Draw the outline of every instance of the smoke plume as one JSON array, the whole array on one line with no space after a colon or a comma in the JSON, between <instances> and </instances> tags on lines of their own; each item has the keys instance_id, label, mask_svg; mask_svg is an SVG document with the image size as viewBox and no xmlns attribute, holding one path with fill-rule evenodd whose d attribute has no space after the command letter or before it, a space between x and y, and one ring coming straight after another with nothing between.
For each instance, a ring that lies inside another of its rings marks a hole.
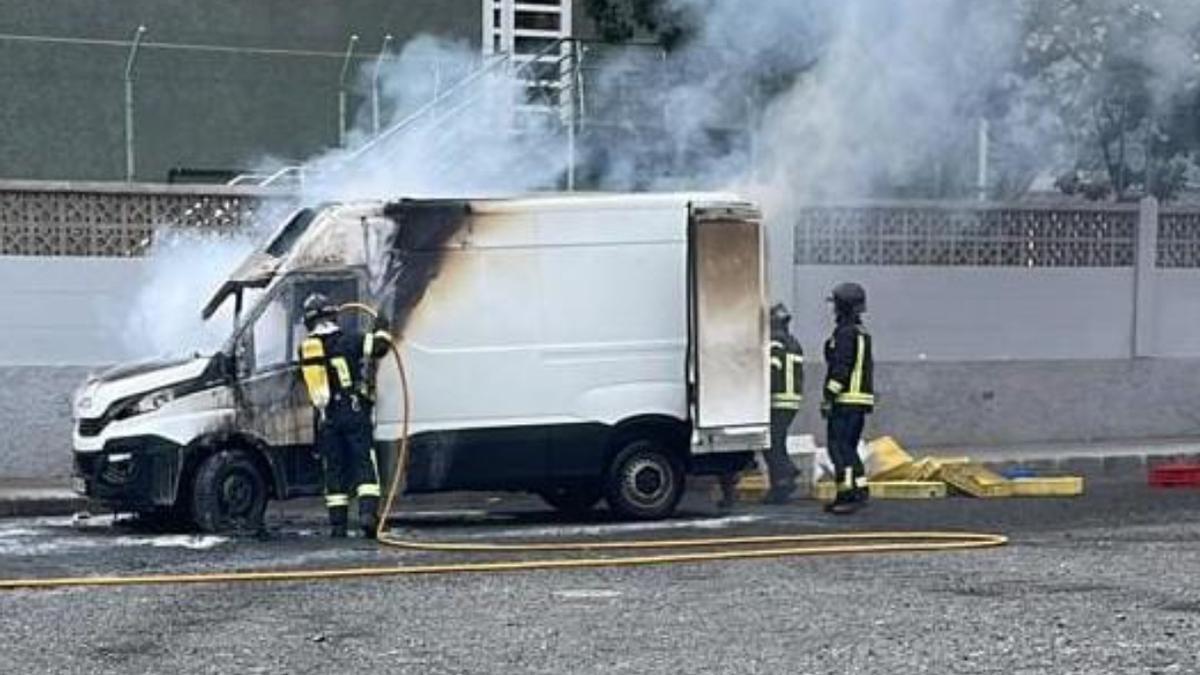
<instances>
[{"instance_id":1,"label":"smoke plume","mask_svg":"<svg viewBox=\"0 0 1200 675\"><path fill-rule=\"evenodd\" d=\"M664 0L669 11L688 18L690 33L672 52L642 48L586 51L582 123L570 155L560 116L521 113L514 105L526 95L520 74L502 60L485 61L475 46L423 36L403 46L379 71L379 126L385 133L376 136L373 106L361 106L346 145L304 162L303 203L368 198L509 194L561 186L572 157L583 189L731 189L756 199L777 231L785 231L796 209L815 202L881 197L974 197L980 120L989 121L988 193L1005 199L1024 193L1038 175L1052 175L1078 163L1085 153L1097 96L1112 58L1136 61L1154 95L1153 106L1169 106L1183 92L1195 92L1198 78L1194 33L1200 22L1200 4L1190 0L979 0L754 0ZM153 280L134 312L151 336L162 322L162 307L180 307L180 318L190 318L247 244L186 246L163 242L148 265ZM360 94L374 87L374 63L367 62L359 73Z\"/></svg>"},{"instance_id":2,"label":"smoke plume","mask_svg":"<svg viewBox=\"0 0 1200 675\"><path fill-rule=\"evenodd\" d=\"M207 322L201 320L201 309L210 296L236 267L254 248L257 230L233 235L192 229L183 231L160 227L150 252L142 262L139 272L142 282L119 331L126 351L131 358L168 355L183 355L195 351L210 353L220 347L230 333L232 317L228 306Z\"/></svg>"}]
</instances>

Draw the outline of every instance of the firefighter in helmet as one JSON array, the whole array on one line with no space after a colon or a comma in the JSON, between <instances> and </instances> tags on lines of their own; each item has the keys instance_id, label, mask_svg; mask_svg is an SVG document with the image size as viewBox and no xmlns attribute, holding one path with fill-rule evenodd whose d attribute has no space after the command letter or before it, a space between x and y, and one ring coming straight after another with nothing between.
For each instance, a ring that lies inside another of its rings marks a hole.
<instances>
[{"instance_id":1,"label":"firefighter in helmet","mask_svg":"<svg viewBox=\"0 0 1200 675\"><path fill-rule=\"evenodd\" d=\"M803 353L800 343L789 331L790 313L784 304L778 303L770 309L770 352L771 374L770 446L763 456L768 468L770 487L765 500L769 503L784 503L795 490L798 471L788 455L786 444L789 428L801 406L803 385Z\"/></svg>"},{"instance_id":2,"label":"firefighter in helmet","mask_svg":"<svg viewBox=\"0 0 1200 675\"><path fill-rule=\"evenodd\" d=\"M347 533L350 499L357 496L359 506L360 522L364 536L374 537L378 524L378 506L381 490L377 459L373 443L374 372L378 359L387 353L391 342L385 318L377 317L368 333L341 329L337 320L338 309L324 294L316 293L307 298L303 305L303 320L309 336L299 346L301 371L315 415L315 442L324 474L325 503L328 510L332 537L345 537Z\"/></svg>"},{"instance_id":3,"label":"firefighter in helmet","mask_svg":"<svg viewBox=\"0 0 1200 675\"><path fill-rule=\"evenodd\" d=\"M874 410L872 339L863 327L861 317L866 310L866 293L861 285L854 283L843 283L836 286L828 299L833 305L837 325L823 350L828 370L823 391L822 416L827 420L827 445L837 484L836 499L825 508L831 513L851 513L867 503L869 496L864 467L857 450L867 415Z\"/></svg>"}]
</instances>

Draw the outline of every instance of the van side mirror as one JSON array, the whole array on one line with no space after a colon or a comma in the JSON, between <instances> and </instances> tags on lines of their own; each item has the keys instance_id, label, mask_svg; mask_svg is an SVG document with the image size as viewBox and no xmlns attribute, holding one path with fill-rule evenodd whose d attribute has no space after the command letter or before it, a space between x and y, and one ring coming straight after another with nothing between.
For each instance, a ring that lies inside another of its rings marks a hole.
<instances>
[{"instance_id":1,"label":"van side mirror","mask_svg":"<svg viewBox=\"0 0 1200 675\"><path fill-rule=\"evenodd\" d=\"M212 355L210 365L208 371L211 375L217 376L230 381L234 375L232 358L229 354L219 351Z\"/></svg>"}]
</instances>

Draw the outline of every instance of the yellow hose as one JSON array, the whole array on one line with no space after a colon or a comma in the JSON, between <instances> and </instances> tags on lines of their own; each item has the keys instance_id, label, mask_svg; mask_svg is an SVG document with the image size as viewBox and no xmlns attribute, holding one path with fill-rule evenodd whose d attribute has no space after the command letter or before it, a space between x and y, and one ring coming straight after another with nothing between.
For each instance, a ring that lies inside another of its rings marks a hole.
<instances>
[{"instance_id":1,"label":"yellow hose","mask_svg":"<svg viewBox=\"0 0 1200 675\"><path fill-rule=\"evenodd\" d=\"M653 550L670 552L651 555L539 559L417 565L201 573L195 574L158 574L134 576L94 576L0 580L0 590L37 589L89 586L171 585L180 584L319 581L457 573L484 573L612 567L629 567L668 564L845 554L958 551L1003 546L1009 541L1004 535L958 532L866 532L589 542L533 543L476 543L421 541L394 537L385 531L387 516L392 512L409 456L409 421L411 408L407 375L402 356L393 339L390 346L400 375L403 418L399 446L388 492L376 534L380 544L400 549L433 552L466 552L485 553L508 552L569 552L627 550ZM354 310L377 316L375 309L360 303L342 304L341 311ZM722 547L726 550L700 551L688 550Z\"/></svg>"}]
</instances>

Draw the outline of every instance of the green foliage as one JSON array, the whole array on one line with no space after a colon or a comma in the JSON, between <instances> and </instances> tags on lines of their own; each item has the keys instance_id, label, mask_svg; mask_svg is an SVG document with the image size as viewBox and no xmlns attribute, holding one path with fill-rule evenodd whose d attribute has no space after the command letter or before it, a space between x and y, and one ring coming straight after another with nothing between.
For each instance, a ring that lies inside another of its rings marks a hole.
<instances>
[{"instance_id":1,"label":"green foliage","mask_svg":"<svg viewBox=\"0 0 1200 675\"><path fill-rule=\"evenodd\" d=\"M901 184L878 185L878 192L930 197L960 197L975 194L976 125L985 117L991 124L990 186L993 198L1014 198L1026 193L1036 178L1052 171L1061 192L1097 200L1133 200L1149 194L1173 199L1200 170L1200 0L1004 0L1004 25L1016 28L1015 49L1005 46L1007 73L961 101L962 128L946 130L955 139L921 157L910 157ZM600 38L608 42L657 41L672 52L701 35L700 15L722 0L584 0L583 8L594 21ZM819 37L783 45L791 58L757 45L770 66L748 73L743 70L721 88L732 98L749 100L751 110L764 110L772 100L792 90L803 75L821 64L828 44ZM703 61L704 77L719 80L723 71L715 61Z\"/></svg>"},{"instance_id":2,"label":"green foliage","mask_svg":"<svg viewBox=\"0 0 1200 675\"><path fill-rule=\"evenodd\" d=\"M1039 109L1054 110L1070 147L1074 149L1073 163L1056 183L1063 192L1093 199L1132 200L1151 193L1168 200L1182 188L1194 155L1200 150L1196 130L1198 107L1196 62L1200 47L1192 11L1174 0L1021 0L1025 40L1019 74L1024 92L1031 92Z\"/></svg>"},{"instance_id":3,"label":"green foliage","mask_svg":"<svg viewBox=\"0 0 1200 675\"><path fill-rule=\"evenodd\" d=\"M596 24L600 38L606 42L621 43L640 37L647 37L660 43L669 50L683 44L698 27L697 19L684 10L672 6L669 0L584 0L584 10Z\"/></svg>"}]
</instances>

